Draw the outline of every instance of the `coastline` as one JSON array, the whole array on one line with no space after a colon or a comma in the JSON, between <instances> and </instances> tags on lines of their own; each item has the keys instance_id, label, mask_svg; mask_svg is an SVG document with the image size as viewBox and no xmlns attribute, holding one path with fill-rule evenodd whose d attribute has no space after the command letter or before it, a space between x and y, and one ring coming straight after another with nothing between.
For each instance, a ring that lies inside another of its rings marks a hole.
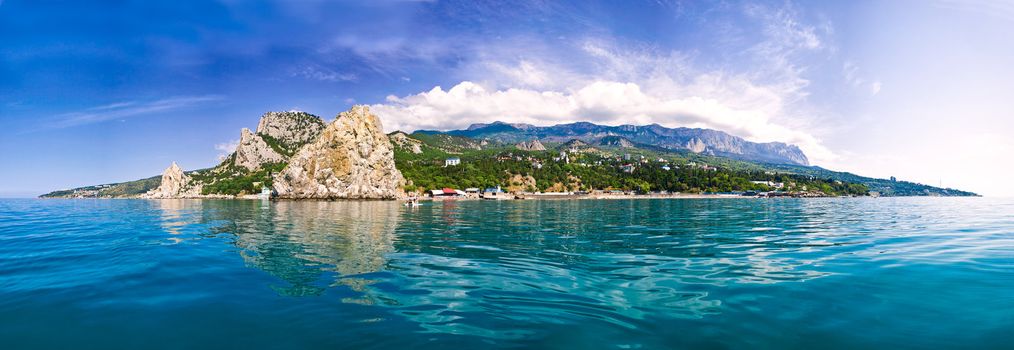
<instances>
[{"instance_id":1,"label":"coastline","mask_svg":"<svg viewBox=\"0 0 1014 350\"><path fill-rule=\"evenodd\" d=\"M581 194L559 193L545 193L541 194L529 193L516 194L513 198L488 199L473 195L450 197L415 197L416 200L433 202L442 201L519 201L542 200L612 200L635 199L754 199L797 198L811 199L820 198L878 198L882 196L791 196L787 195L770 197L762 196L747 196L736 194L692 194L682 193L660 194L620 194L598 193ZM37 199L114 199L185 200L250 200L273 201L396 201L400 202L408 200L413 197L401 195L395 198L378 198L374 199L366 198L298 198L276 197L266 198L261 195L246 195L240 196L218 195L208 195L167 198L146 198L142 196L104 197L26 197ZM887 198L904 197L961 197L959 196L883 196Z\"/></svg>"},{"instance_id":2,"label":"coastline","mask_svg":"<svg viewBox=\"0 0 1014 350\"><path fill-rule=\"evenodd\" d=\"M492 201L519 201L542 200L612 200L635 199L762 199L785 198L804 198L808 199L821 198L865 198L863 197L835 197L831 196L813 197L791 197L789 196L777 197L748 196L728 194L620 194L596 194L574 195L565 194L535 195L529 194L522 198L512 199L486 199L478 197L455 197L443 198L421 197L416 199L420 201L483 201L487 200ZM405 197L398 200L404 200L409 198ZM876 198L874 197L864 196L867 198Z\"/></svg>"}]
</instances>

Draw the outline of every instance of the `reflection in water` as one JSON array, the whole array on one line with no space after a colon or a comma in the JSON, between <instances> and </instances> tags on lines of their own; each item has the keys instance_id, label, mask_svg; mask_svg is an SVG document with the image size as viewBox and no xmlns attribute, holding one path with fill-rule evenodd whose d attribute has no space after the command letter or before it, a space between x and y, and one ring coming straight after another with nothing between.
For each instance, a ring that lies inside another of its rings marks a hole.
<instances>
[{"instance_id":1,"label":"reflection in water","mask_svg":"<svg viewBox=\"0 0 1014 350\"><path fill-rule=\"evenodd\" d=\"M273 286L280 294L296 296L320 295L328 286L346 285L355 290L361 290L369 281L355 276L381 270L385 263L385 255L393 250L392 239L398 220L399 207L392 202L254 201L202 200L156 200L163 213L163 228L172 235L178 235L182 226L189 225L208 228L202 237L231 236L235 246L242 249L239 253L247 263L287 282L288 286ZM338 281L321 281L326 275Z\"/></svg>"},{"instance_id":2,"label":"reflection in water","mask_svg":"<svg viewBox=\"0 0 1014 350\"><path fill-rule=\"evenodd\" d=\"M286 255L303 260L308 265L320 270L333 271L339 279L333 286L340 284L348 286L359 292L371 281L355 276L382 270L386 261L385 255L393 251L392 241L397 224L399 207L390 202L330 202L285 201L274 203L264 213L271 215L264 219L272 222L272 230L244 229L242 234L238 234L237 244L256 255L246 254L247 260L262 269L274 265L274 261L260 259L266 256L264 250L284 239L288 243L283 251L274 252L273 257L285 259ZM287 279L284 274L279 277ZM315 294L320 291L314 289Z\"/></svg>"},{"instance_id":3,"label":"reflection in water","mask_svg":"<svg viewBox=\"0 0 1014 350\"><path fill-rule=\"evenodd\" d=\"M200 220L192 216L200 213L202 202L197 200L175 199L167 199L165 200L154 201L161 212L160 220L163 230L172 235L166 239L174 244L178 244L183 240L180 236L188 225Z\"/></svg>"},{"instance_id":4,"label":"reflection in water","mask_svg":"<svg viewBox=\"0 0 1014 350\"><path fill-rule=\"evenodd\" d=\"M1010 348L1014 280L1014 200L978 198L855 198L849 199L523 201L466 201L407 208L393 202L273 202L221 200L0 200L0 342L8 348L111 348L141 344L164 348L562 348L708 348L712 349L803 348Z\"/></svg>"},{"instance_id":5,"label":"reflection in water","mask_svg":"<svg viewBox=\"0 0 1014 350\"><path fill-rule=\"evenodd\" d=\"M536 329L504 331L505 325L522 323L553 324L593 320L605 325L636 329L655 317L694 319L720 313L722 306L721 286L805 281L832 273L818 269L824 260L837 258L834 251L848 245L836 242L834 222L814 222L807 218L834 216L831 208L814 201L773 201L758 207L755 201L686 200L682 201L600 201L436 202L410 209L393 202L253 201L160 201L165 230L177 236L187 220L207 228L206 237L229 236L247 264L282 279L287 285L272 287L281 294L292 296L321 296L328 288L345 287L344 302L385 307L433 332L480 335L491 338L515 338L529 336ZM485 316L496 314L495 322Z\"/></svg>"}]
</instances>

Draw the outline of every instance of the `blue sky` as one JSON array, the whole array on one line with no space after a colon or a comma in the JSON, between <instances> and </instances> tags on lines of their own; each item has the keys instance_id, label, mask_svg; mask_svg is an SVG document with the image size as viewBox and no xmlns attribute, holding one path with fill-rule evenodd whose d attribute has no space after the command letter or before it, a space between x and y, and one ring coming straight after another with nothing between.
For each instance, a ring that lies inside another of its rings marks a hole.
<instances>
[{"instance_id":1,"label":"blue sky","mask_svg":"<svg viewBox=\"0 0 1014 350\"><path fill-rule=\"evenodd\" d=\"M817 165L879 177L889 176L1003 196L1014 195L1009 161L1014 158L1014 67L1014 5L1006 1L850 1L834 2L528 1L475 3L471 1L239 1L48 1L0 0L0 196L30 196L56 189L136 179L158 174L173 160L188 170L213 166L245 127L254 128L262 112L299 109L330 119L353 104L371 104L389 130L448 129L497 120L546 124L584 120L607 124L649 124L716 128L754 141L780 141L798 144Z\"/></svg>"}]
</instances>

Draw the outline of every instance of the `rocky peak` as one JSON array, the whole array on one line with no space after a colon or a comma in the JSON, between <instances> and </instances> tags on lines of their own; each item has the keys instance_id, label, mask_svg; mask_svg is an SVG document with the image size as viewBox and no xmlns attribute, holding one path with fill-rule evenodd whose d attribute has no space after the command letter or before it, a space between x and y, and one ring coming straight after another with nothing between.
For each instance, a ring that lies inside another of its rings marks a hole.
<instances>
[{"instance_id":1,"label":"rocky peak","mask_svg":"<svg viewBox=\"0 0 1014 350\"><path fill-rule=\"evenodd\" d=\"M702 153L707 149L707 145L703 143L703 141L699 138L694 138L687 142L685 147L692 152L697 153Z\"/></svg>"},{"instance_id":2,"label":"rocky peak","mask_svg":"<svg viewBox=\"0 0 1014 350\"><path fill-rule=\"evenodd\" d=\"M274 176L274 186L280 198L347 199L393 199L399 196L404 179L395 167L392 143L384 132L379 118L370 112L368 106L358 105L338 115L336 119L325 127L318 138L300 149L290 160L287 167Z\"/></svg>"},{"instance_id":3,"label":"rocky peak","mask_svg":"<svg viewBox=\"0 0 1014 350\"><path fill-rule=\"evenodd\" d=\"M412 138L407 135L404 132L398 131L389 135L391 142L396 146L402 149L407 150L415 154L419 154L423 152L421 148L422 142L418 140Z\"/></svg>"},{"instance_id":4,"label":"rocky peak","mask_svg":"<svg viewBox=\"0 0 1014 350\"><path fill-rule=\"evenodd\" d=\"M141 196L144 198L154 198L158 199L165 198L181 198L196 195L200 193L200 188L192 188L190 185L191 180L177 164L176 162L172 162L172 164L163 172L160 186Z\"/></svg>"},{"instance_id":5,"label":"rocky peak","mask_svg":"<svg viewBox=\"0 0 1014 350\"><path fill-rule=\"evenodd\" d=\"M587 146L587 143L584 142L578 139L571 139L562 145L562 147L571 148L577 148Z\"/></svg>"},{"instance_id":6,"label":"rocky peak","mask_svg":"<svg viewBox=\"0 0 1014 350\"><path fill-rule=\"evenodd\" d=\"M269 112L264 114L261 118L256 130L257 134L263 135L278 141L284 149L294 152L303 145L315 139L323 129L325 125L324 121L320 117L304 112L291 111L293 112Z\"/></svg>"},{"instance_id":7,"label":"rocky peak","mask_svg":"<svg viewBox=\"0 0 1014 350\"><path fill-rule=\"evenodd\" d=\"M519 142L516 146L519 150L532 151L542 151L546 150L545 146L538 140L532 140L528 142Z\"/></svg>"},{"instance_id":8,"label":"rocky peak","mask_svg":"<svg viewBox=\"0 0 1014 350\"><path fill-rule=\"evenodd\" d=\"M623 148L634 148L635 146L631 141L626 138L618 136L607 136L601 138L598 143L599 145L603 146L607 146Z\"/></svg>"},{"instance_id":9,"label":"rocky peak","mask_svg":"<svg viewBox=\"0 0 1014 350\"><path fill-rule=\"evenodd\" d=\"M278 163L284 161L284 156L270 147L260 135L252 133L248 128L241 129L241 138L235 152L235 165L246 169L252 171L256 170L266 163Z\"/></svg>"}]
</instances>

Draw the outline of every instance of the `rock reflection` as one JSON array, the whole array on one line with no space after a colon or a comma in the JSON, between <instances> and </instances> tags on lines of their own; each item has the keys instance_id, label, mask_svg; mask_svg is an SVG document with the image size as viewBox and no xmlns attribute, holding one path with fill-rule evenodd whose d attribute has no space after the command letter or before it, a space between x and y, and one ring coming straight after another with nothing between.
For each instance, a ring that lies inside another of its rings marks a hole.
<instances>
[{"instance_id":1,"label":"rock reflection","mask_svg":"<svg viewBox=\"0 0 1014 350\"><path fill-rule=\"evenodd\" d=\"M229 236L248 265L264 271L285 281L287 285L271 287L281 294L293 296L319 295L329 287L343 285L360 292L370 281L357 275L383 270L386 261L385 255L393 251L393 235L397 225L400 206L395 202L361 201L354 202L298 201L281 201L277 202L212 200L178 202L174 200L157 201L163 212L163 226L168 233L176 236L184 225L201 223L208 226L205 237L217 237L224 234ZM202 214L182 220L180 212L186 209L198 211Z\"/></svg>"},{"instance_id":2,"label":"rock reflection","mask_svg":"<svg viewBox=\"0 0 1014 350\"><path fill-rule=\"evenodd\" d=\"M199 200L179 199L151 200L160 211L160 224L163 230L170 235L167 239L174 244L182 243L183 239L183 230L190 225L200 221L200 214L202 207L202 202Z\"/></svg>"},{"instance_id":3,"label":"rock reflection","mask_svg":"<svg viewBox=\"0 0 1014 350\"><path fill-rule=\"evenodd\" d=\"M247 264L281 279L286 284L273 287L283 296L317 296L332 288L343 302L384 307L432 332L479 335L490 338L513 339L541 332L537 327L524 328L517 325L584 323L632 329L646 327L659 318L699 319L719 313L738 287L790 282L802 282L832 273L820 270L822 263L848 253L854 238L840 239L834 209L813 201L728 201L690 200L682 201L558 201L429 203L418 208L406 208L394 202L242 201L165 202L163 219L166 231L178 236L183 217L198 217L212 237L229 237ZM180 214L194 210L191 203L198 203L200 215Z\"/></svg>"},{"instance_id":4,"label":"rock reflection","mask_svg":"<svg viewBox=\"0 0 1014 350\"><path fill-rule=\"evenodd\" d=\"M356 275L382 270L386 261L385 256L393 250L392 241L397 224L399 205L389 202L297 202L283 201L274 203L262 211L263 215L249 227L244 226L236 234L236 245L244 249L243 254L249 264L269 272L289 282L292 286L280 292L291 295L317 295L325 288L341 284L360 292L369 281ZM323 285L317 282L325 273L336 280Z\"/></svg>"}]
</instances>

